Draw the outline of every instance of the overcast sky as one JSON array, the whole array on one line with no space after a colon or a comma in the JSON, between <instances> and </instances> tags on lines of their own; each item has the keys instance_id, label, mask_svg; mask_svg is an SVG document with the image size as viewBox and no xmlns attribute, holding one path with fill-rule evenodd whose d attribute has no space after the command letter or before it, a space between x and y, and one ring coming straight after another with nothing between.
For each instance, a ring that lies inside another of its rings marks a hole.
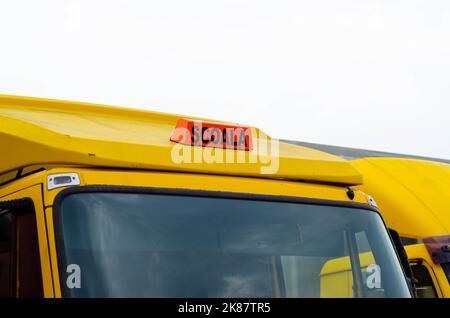
<instances>
[{"instance_id":1,"label":"overcast sky","mask_svg":"<svg viewBox=\"0 0 450 318\"><path fill-rule=\"evenodd\" d=\"M42 0L38 1L2 0L0 4L0 93L85 101L207 117L254 125L276 137L313 142L438 157L450 159L450 1L376 1L358 0L348 1L222 0L100 1L96 0L82 1Z\"/></svg>"}]
</instances>

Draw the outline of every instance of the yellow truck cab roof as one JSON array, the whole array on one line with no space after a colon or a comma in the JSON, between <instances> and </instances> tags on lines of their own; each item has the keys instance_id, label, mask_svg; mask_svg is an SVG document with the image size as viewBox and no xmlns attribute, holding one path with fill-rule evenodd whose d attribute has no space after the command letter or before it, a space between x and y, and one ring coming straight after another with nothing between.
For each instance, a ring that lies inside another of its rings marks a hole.
<instances>
[{"instance_id":1,"label":"yellow truck cab roof","mask_svg":"<svg viewBox=\"0 0 450 318\"><path fill-rule=\"evenodd\" d=\"M357 188L374 197L388 226L397 230L402 237L418 239L430 236L450 233L450 159L433 158L368 150L325 145L294 141L285 141L294 144L312 148L335 155L347 160L364 175L364 184Z\"/></svg>"},{"instance_id":2,"label":"yellow truck cab roof","mask_svg":"<svg viewBox=\"0 0 450 318\"><path fill-rule=\"evenodd\" d=\"M398 231L403 237L418 238L450 233L450 165L445 163L415 159L397 158L367 158L352 161L353 165L363 173L365 182L359 189L374 196L388 225Z\"/></svg>"},{"instance_id":3,"label":"yellow truck cab roof","mask_svg":"<svg viewBox=\"0 0 450 318\"><path fill-rule=\"evenodd\" d=\"M14 175L18 169L50 165L92 167L106 167L132 169L187 172L296 180L344 185L356 185L362 183L362 175L343 158L314 149L282 142L279 143L279 168L274 174L263 174L260 169L267 165L267 161L275 160L275 157L266 158L265 162L223 163L177 163L172 160L172 151L175 144L170 138L180 118L200 120L204 119L155 112L75 102L16 96L0 95L0 144L3 150L3 155L0 164L0 175ZM254 133L254 144L265 134L256 128L251 128ZM241 150L225 150L236 153Z\"/></svg>"}]
</instances>

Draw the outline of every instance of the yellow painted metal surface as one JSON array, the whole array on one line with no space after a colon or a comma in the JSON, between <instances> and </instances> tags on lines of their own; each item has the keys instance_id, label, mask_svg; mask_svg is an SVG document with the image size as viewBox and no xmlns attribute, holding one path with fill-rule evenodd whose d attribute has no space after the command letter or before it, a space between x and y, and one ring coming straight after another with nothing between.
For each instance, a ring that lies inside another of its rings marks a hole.
<instances>
[{"instance_id":1,"label":"yellow painted metal surface","mask_svg":"<svg viewBox=\"0 0 450 318\"><path fill-rule=\"evenodd\" d=\"M353 282L352 271L349 269L345 271L341 271L320 276L320 298L354 298L353 287Z\"/></svg>"},{"instance_id":2,"label":"yellow painted metal surface","mask_svg":"<svg viewBox=\"0 0 450 318\"><path fill-rule=\"evenodd\" d=\"M277 154L269 155L254 163L249 162L251 153L243 151L244 163L177 163L172 160L172 152L176 144L170 141L171 134L181 116L145 111L74 102L0 95L0 143L3 149L8 149L8 156L4 156L0 162L0 174L22 167L33 165L46 165L50 164L161 170L249 176L253 177L280 178L352 185L362 183L362 176L353 166L341 158L309 148L283 143L279 143L279 168L274 174L263 174L261 169L278 158ZM253 144L259 144L265 134L256 128L252 128L254 137ZM233 156L240 151L224 150L225 154ZM189 152L194 147L182 146L180 151Z\"/></svg>"},{"instance_id":3,"label":"yellow painted metal surface","mask_svg":"<svg viewBox=\"0 0 450 318\"><path fill-rule=\"evenodd\" d=\"M56 244L55 237L55 231L53 219L53 210L50 206L50 208L46 208L45 213L47 225L47 231L49 239L48 241L49 249L50 256L51 260L52 276L54 284L54 294L55 298L61 298L62 296L60 285L60 280L58 268L58 264Z\"/></svg>"},{"instance_id":4,"label":"yellow painted metal surface","mask_svg":"<svg viewBox=\"0 0 450 318\"><path fill-rule=\"evenodd\" d=\"M354 298L353 287L353 276L351 266L350 257L346 257L343 257L329 260L324 264L320 273L320 292L321 298ZM359 255L361 267L360 271L365 271L370 264L374 264L375 260L372 253L363 253Z\"/></svg>"},{"instance_id":5,"label":"yellow painted metal surface","mask_svg":"<svg viewBox=\"0 0 450 318\"><path fill-rule=\"evenodd\" d=\"M84 168L56 168L43 172L39 173L42 177L43 182L46 183L46 175L70 172L75 172L79 174L82 185L99 185L136 186L187 189L214 191L232 192L303 197L346 202L357 202L367 204L367 197L361 192L356 190L354 199L350 200L346 193L348 189L344 187L282 180L264 179L244 177L169 172L147 171L115 170ZM51 206L56 196L62 189L60 188L44 192L46 206Z\"/></svg>"},{"instance_id":6,"label":"yellow painted metal surface","mask_svg":"<svg viewBox=\"0 0 450 318\"><path fill-rule=\"evenodd\" d=\"M370 158L352 161L353 165L364 175L364 184L357 188L374 197L389 227L396 229L403 237L420 238L430 236L450 233L450 165L442 163L410 159L378 158Z\"/></svg>"}]
</instances>

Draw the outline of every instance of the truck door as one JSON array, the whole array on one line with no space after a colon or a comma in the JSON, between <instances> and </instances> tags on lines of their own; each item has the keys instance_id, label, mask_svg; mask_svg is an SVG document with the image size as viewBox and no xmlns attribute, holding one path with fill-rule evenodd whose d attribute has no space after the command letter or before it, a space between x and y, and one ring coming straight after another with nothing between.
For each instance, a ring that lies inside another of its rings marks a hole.
<instances>
[{"instance_id":1,"label":"truck door","mask_svg":"<svg viewBox=\"0 0 450 318\"><path fill-rule=\"evenodd\" d=\"M31 199L20 199L22 200L6 201L0 202L0 244L1 248L0 253L0 296L5 297L10 297L31 298L43 296L42 279L37 234L36 221L33 202Z\"/></svg>"},{"instance_id":2,"label":"truck door","mask_svg":"<svg viewBox=\"0 0 450 318\"><path fill-rule=\"evenodd\" d=\"M411 267L415 278L417 279L416 286L416 293L418 298L437 298L438 296L435 286L435 282L433 280L432 275L435 276L430 266L423 260L419 259L410 260Z\"/></svg>"}]
</instances>

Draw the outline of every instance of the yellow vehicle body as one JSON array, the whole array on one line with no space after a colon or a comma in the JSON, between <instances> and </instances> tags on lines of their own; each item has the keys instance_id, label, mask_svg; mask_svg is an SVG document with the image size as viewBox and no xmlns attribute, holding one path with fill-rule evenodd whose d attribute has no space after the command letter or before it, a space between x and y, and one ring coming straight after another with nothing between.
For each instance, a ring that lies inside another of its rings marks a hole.
<instances>
[{"instance_id":1,"label":"yellow vehicle body","mask_svg":"<svg viewBox=\"0 0 450 318\"><path fill-rule=\"evenodd\" d=\"M186 189L193 189L232 192L241 192L274 195L300 196L313 198L343 201L348 201L345 191L340 187L276 180L260 180L253 178L247 178L227 176L214 176L195 174L182 174L162 172L153 172L83 168L53 168L10 183L0 191L0 200L9 200L29 197L33 199L35 203L41 257L42 275L45 297L61 297L58 271L54 270L57 266L57 254L54 237L53 214L52 206L55 198L64 188L46 191L46 185L47 175L69 172L74 172L79 174L81 178L81 185L94 185L98 184L107 185L133 186ZM358 194L354 201L364 203L367 199L363 194Z\"/></svg>"},{"instance_id":2,"label":"yellow vehicle body","mask_svg":"<svg viewBox=\"0 0 450 318\"><path fill-rule=\"evenodd\" d=\"M280 143L278 171L272 174L260 174L262 163L239 163L235 164L203 163L187 163L175 164L171 159L171 152L174 144L169 138L180 116L81 103L9 96L0 96L0 145L4 151L0 163L0 202L25 198L31 198L35 210L43 293L44 297L61 297L60 282L53 216L54 201L58 194L68 187L49 188L49 176L57 174L76 173L80 179L79 186L100 185L200 190L309 198L348 203L371 204L368 198L362 191L355 191L353 199L348 196L348 187L362 183L362 177L356 168L344 159L311 148ZM253 127L255 144L263 133Z\"/></svg>"},{"instance_id":3,"label":"yellow vehicle body","mask_svg":"<svg viewBox=\"0 0 450 318\"><path fill-rule=\"evenodd\" d=\"M364 175L364 184L357 188L374 196L388 226L397 230L406 242L405 248L414 268L414 264L420 262L428 271L434 286L436 297L450 297L450 283L441 265L434 262L422 240L428 237L450 234L450 212L449 208L450 196L450 164L424 160L401 158L365 158L355 160L350 162Z\"/></svg>"},{"instance_id":4,"label":"yellow vehicle body","mask_svg":"<svg viewBox=\"0 0 450 318\"><path fill-rule=\"evenodd\" d=\"M325 263L320 273L321 295L322 298L352 298L354 293L353 288L353 276L351 270L351 265L349 256L330 260ZM361 269L364 273L369 265L374 263L374 258L372 253L362 253L360 256ZM343 285L347 288L342 288Z\"/></svg>"}]
</instances>

